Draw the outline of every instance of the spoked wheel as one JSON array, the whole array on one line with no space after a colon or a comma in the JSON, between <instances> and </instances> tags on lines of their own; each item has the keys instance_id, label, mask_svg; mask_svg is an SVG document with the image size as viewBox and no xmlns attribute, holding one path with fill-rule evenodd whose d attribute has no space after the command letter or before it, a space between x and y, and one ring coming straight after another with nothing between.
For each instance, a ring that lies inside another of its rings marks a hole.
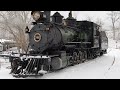
<instances>
[{"instance_id":1,"label":"spoked wheel","mask_svg":"<svg viewBox=\"0 0 120 90\"><path fill-rule=\"evenodd\" d=\"M78 57L79 55L78 64L81 63L82 63L83 57L83 53L80 51L79 50Z\"/></svg>"},{"instance_id":2,"label":"spoked wheel","mask_svg":"<svg viewBox=\"0 0 120 90\"><path fill-rule=\"evenodd\" d=\"M88 51L88 59L92 59L92 52L90 51Z\"/></svg>"},{"instance_id":3,"label":"spoked wheel","mask_svg":"<svg viewBox=\"0 0 120 90\"><path fill-rule=\"evenodd\" d=\"M87 59L87 52L85 50L83 53L83 58L82 62L85 62Z\"/></svg>"},{"instance_id":4,"label":"spoked wheel","mask_svg":"<svg viewBox=\"0 0 120 90\"><path fill-rule=\"evenodd\" d=\"M87 59L87 51L83 52L85 53L85 57L84 55L86 61Z\"/></svg>"},{"instance_id":5,"label":"spoked wheel","mask_svg":"<svg viewBox=\"0 0 120 90\"><path fill-rule=\"evenodd\" d=\"M78 56L77 52L74 52L73 55L73 60L74 62L72 63L77 64Z\"/></svg>"},{"instance_id":6,"label":"spoked wheel","mask_svg":"<svg viewBox=\"0 0 120 90\"><path fill-rule=\"evenodd\" d=\"M71 64L68 64L73 66L74 64L73 65L74 60L73 62L73 57L71 56L69 60L69 63Z\"/></svg>"},{"instance_id":7,"label":"spoked wheel","mask_svg":"<svg viewBox=\"0 0 120 90\"><path fill-rule=\"evenodd\" d=\"M70 64L70 65L75 66L73 65L77 64L78 56L77 52L73 52L73 54L70 58L69 60Z\"/></svg>"},{"instance_id":8,"label":"spoked wheel","mask_svg":"<svg viewBox=\"0 0 120 90\"><path fill-rule=\"evenodd\" d=\"M92 55L92 59L93 59L97 58L96 52L95 51L91 51L93 52Z\"/></svg>"}]
</instances>

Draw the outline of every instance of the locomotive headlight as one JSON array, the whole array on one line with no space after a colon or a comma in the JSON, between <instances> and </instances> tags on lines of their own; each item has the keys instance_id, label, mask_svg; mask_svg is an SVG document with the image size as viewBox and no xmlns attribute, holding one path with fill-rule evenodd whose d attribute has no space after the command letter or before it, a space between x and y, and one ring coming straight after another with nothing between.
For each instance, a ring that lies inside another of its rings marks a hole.
<instances>
[{"instance_id":1,"label":"locomotive headlight","mask_svg":"<svg viewBox=\"0 0 120 90\"><path fill-rule=\"evenodd\" d=\"M41 34L40 33L36 33L34 36L34 38L35 42L39 42L41 39Z\"/></svg>"},{"instance_id":2,"label":"locomotive headlight","mask_svg":"<svg viewBox=\"0 0 120 90\"><path fill-rule=\"evenodd\" d=\"M34 11L32 14L32 16L35 21L39 20L40 16L41 16L39 11Z\"/></svg>"}]
</instances>

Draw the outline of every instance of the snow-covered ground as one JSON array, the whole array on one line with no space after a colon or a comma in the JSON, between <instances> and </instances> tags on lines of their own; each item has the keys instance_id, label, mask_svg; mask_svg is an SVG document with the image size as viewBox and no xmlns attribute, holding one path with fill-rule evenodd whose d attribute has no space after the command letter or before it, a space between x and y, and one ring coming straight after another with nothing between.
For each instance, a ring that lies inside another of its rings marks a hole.
<instances>
[{"instance_id":1,"label":"snow-covered ground","mask_svg":"<svg viewBox=\"0 0 120 90\"><path fill-rule=\"evenodd\" d=\"M99 57L93 60L88 61L84 63L77 65L65 68L66 69L59 70L59 71L46 74L44 76L32 77L28 77L25 79L120 79L120 42L119 40L116 44L116 41L110 40L109 41L109 48L107 52L109 52L101 57ZM16 79L10 74L8 73L10 73L10 69L7 67L11 65L10 64L6 58L6 62L4 58L0 58L0 63L1 61L0 68L0 79ZM20 79L22 79L21 77Z\"/></svg>"},{"instance_id":2,"label":"snow-covered ground","mask_svg":"<svg viewBox=\"0 0 120 90\"><path fill-rule=\"evenodd\" d=\"M10 68L9 70L10 64L8 58L0 58L0 79L12 79L14 77L9 74L10 72Z\"/></svg>"}]
</instances>

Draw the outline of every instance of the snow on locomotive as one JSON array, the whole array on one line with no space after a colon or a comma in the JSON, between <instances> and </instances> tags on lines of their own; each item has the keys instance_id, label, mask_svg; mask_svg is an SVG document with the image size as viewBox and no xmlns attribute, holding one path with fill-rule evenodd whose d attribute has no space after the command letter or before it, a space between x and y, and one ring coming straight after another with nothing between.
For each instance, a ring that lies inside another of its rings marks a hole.
<instances>
[{"instance_id":1,"label":"snow on locomotive","mask_svg":"<svg viewBox=\"0 0 120 90\"><path fill-rule=\"evenodd\" d=\"M32 10L31 15L35 21L35 22L31 23L35 26L31 29L30 30L27 26L26 28L26 32L29 36L29 53L27 54L21 54L18 56L15 55L11 56L11 65L12 69L11 73L13 73L15 75L38 75L44 72L42 71L45 71L46 72L58 70L66 67L69 66L81 63L87 61L85 60L93 59L106 53L107 53L108 43L108 39L104 31L100 31L100 26L94 23L95 22L85 21L78 21L72 17L72 13L71 10L67 19L63 19L63 16L59 14L61 13L56 12L53 16L50 16L50 11L33 11Z\"/></svg>"}]
</instances>

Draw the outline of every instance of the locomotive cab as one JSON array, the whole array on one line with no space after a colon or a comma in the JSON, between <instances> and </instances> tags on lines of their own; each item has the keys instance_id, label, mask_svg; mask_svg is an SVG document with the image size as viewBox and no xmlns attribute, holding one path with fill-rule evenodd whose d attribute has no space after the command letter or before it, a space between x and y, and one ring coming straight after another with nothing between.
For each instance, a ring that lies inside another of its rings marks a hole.
<instances>
[{"instance_id":1,"label":"locomotive cab","mask_svg":"<svg viewBox=\"0 0 120 90\"><path fill-rule=\"evenodd\" d=\"M102 53L100 54L106 54L107 53L108 45L108 39L106 34L105 31L101 31L100 34L100 48Z\"/></svg>"}]
</instances>

